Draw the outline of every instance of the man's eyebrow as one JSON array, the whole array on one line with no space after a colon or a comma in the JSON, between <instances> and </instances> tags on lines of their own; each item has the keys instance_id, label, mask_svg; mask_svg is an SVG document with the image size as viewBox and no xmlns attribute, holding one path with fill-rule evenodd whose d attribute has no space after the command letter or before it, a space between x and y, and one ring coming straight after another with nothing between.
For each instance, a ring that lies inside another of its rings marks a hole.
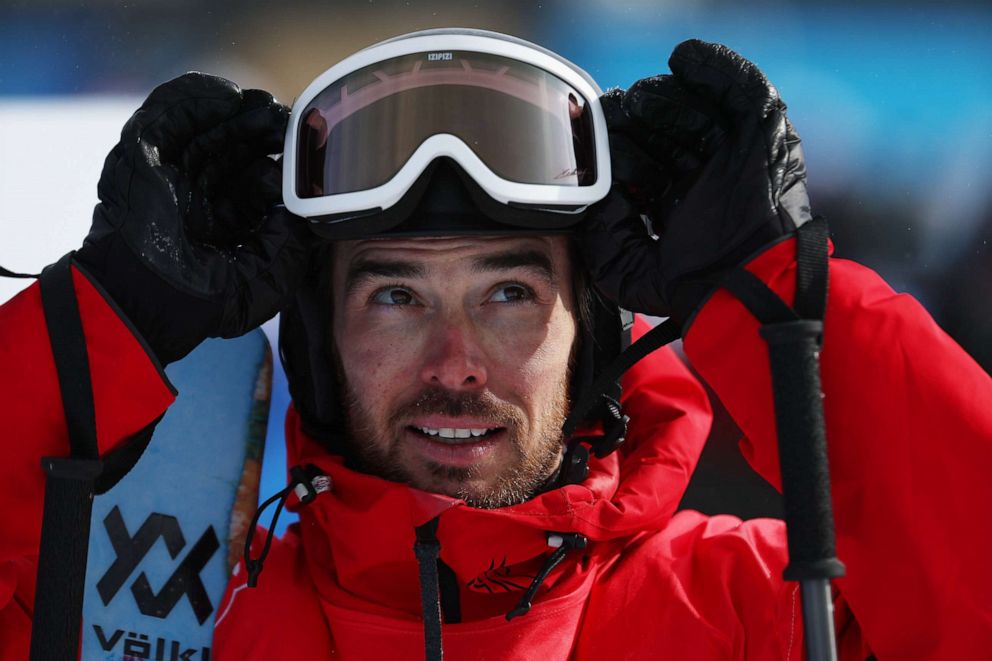
<instances>
[{"instance_id":1,"label":"man's eyebrow","mask_svg":"<svg viewBox=\"0 0 992 661\"><path fill-rule=\"evenodd\" d=\"M424 266L420 264L406 261L363 258L358 258L349 265L345 278L345 294L350 293L361 284L373 278L414 278L423 277L426 273Z\"/></svg>"},{"instance_id":2,"label":"man's eyebrow","mask_svg":"<svg viewBox=\"0 0 992 661\"><path fill-rule=\"evenodd\" d=\"M523 249L496 253L482 256L475 260L473 266L473 271L478 272L504 271L519 268L524 268L535 272L541 277L550 282L554 281L555 272L551 259L545 252L535 249Z\"/></svg>"}]
</instances>

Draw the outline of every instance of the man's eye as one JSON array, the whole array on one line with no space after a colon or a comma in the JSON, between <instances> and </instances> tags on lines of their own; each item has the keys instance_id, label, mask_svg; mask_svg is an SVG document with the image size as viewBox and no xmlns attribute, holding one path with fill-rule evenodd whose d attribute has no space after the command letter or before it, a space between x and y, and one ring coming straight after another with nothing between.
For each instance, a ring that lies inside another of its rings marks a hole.
<instances>
[{"instance_id":1,"label":"man's eye","mask_svg":"<svg viewBox=\"0 0 992 661\"><path fill-rule=\"evenodd\" d=\"M372 303L383 305L410 305L415 303L415 299L413 295L409 290L399 287L388 287L379 290L374 293L370 299Z\"/></svg>"},{"instance_id":2,"label":"man's eye","mask_svg":"<svg viewBox=\"0 0 992 661\"><path fill-rule=\"evenodd\" d=\"M528 300L533 298L533 292L525 286L517 284L503 285L496 289L490 298L491 302L510 303Z\"/></svg>"}]
</instances>

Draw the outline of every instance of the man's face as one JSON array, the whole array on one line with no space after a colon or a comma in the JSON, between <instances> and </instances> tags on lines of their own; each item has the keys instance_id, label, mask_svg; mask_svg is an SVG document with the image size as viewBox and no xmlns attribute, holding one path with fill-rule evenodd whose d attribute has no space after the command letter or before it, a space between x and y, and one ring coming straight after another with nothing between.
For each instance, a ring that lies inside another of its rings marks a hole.
<instances>
[{"instance_id":1,"label":"man's face","mask_svg":"<svg viewBox=\"0 0 992 661\"><path fill-rule=\"evenodd\" d=\"M527 500L557 466L561 447L560 429L568 410L569 361L578 327L567 238L559 237L461 237L355 241L336 243L333 255L333 328L340 373L346 396L350 449L364 471L426 490L462 498L478 507L499 507Z\"/></svg>"}]
</instances>

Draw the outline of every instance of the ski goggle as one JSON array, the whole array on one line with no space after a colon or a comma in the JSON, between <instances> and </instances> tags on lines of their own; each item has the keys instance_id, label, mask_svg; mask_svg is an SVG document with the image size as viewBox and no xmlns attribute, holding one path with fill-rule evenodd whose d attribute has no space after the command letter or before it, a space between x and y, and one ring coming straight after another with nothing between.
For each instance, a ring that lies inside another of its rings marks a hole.
<instances>
[{"instance_id":1,"label":"ski goggle","mask_svg":"<svg viewBox=\"0 0 992 661\"><path fill-rule=\"evenodd\" d=\"M434 160L444 156L456 162L489 198L503 205L560 217L550 224L562 227L576 223L584 209L607 195L611 179L607 130L595 81L575 65L538 46L506 35L478 30L450 29L418 32L377 44L350 56L319 76L294 103L285 142L283 190L286 208L320 226L322 235L333 237L336 225L354 234L355 224L395 206Z\"/></svg>"}]
</instances>

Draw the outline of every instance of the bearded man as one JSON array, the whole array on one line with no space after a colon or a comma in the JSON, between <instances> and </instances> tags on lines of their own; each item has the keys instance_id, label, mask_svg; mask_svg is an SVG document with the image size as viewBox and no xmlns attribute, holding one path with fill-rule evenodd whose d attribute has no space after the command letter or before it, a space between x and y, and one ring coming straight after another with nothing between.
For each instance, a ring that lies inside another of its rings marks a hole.
<instances>
[{"instance_id":1,"label":"bearded man","mask_svg":"<svg viewBox=\"0 0 992 661\"><path fill-rule=\"evenodd\" d=\"M390 658L581 659L785 659L802 657L804 634L798 586L782 577L790 555L783 524L675 510L710 428L705 391L669 349L654 352L625 373L621 392L611 377L622 348L648 326L629 326L626 310L670 317L697 371L712 386L746 435L742 450L760 474L779 485L776 405L758 299L800 322L823 319L822 384L839 558L847 565L833 596L840 659L973 659L992 649L992 570L984 559L992 534L974 505L989 499L992 383L911 298L894 294L871 270L832 259L826 300L825 241L804 243L812 226L803 154L777 91L754 65L722 46L689 40L675 48L667 73L603 95L589 76L553 53L514 38L466 29L407 34L359 52L318 77L289 111L266 93L203 74L189 74L158 87L131 119L105 164L93 226L81 249L58 266L74 286L93 396L96 446L108 466L144 441L174 395L160 369L211 336L237 336L283 310L280 345L294 400L286 421L292 483L281 496L301 517L283 539L267 542L233 574L215 623L215 659ZM0 549L0 648L4 659L27 656L45 478L38 459L69 454L57 372L47 341L42 298L35 286L1 311L5 468L0 504L8 529ZM71 479L47 463L49 480Z\"/></svg>"}]
</instances>

